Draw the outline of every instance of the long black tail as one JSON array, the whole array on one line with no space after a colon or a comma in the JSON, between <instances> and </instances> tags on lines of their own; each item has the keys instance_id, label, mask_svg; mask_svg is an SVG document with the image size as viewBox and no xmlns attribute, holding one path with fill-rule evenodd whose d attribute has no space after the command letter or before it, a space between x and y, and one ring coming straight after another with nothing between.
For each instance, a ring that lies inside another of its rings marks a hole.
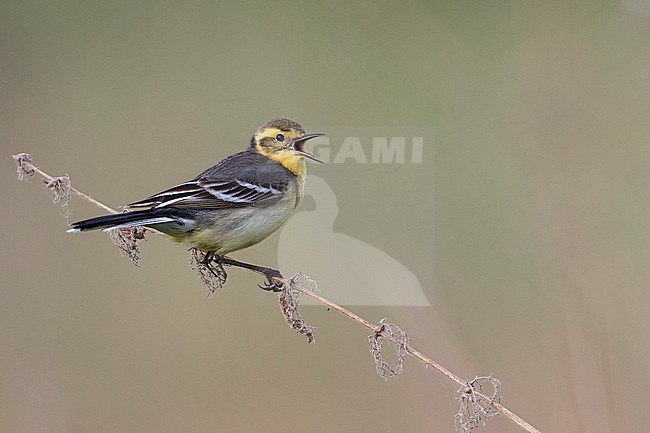
<instances>
[{"instance_id":1,"label":"long black tail","mask_svg":"<svg viewBox=\"0 0 650 433\"><path fill-rule=\"evenodd\" d=\"M76 232L100 229L109 229L140 226L148 226L169 223L179 223L182 225L186 224L191 217L190 212L174 208L157 208L155 209L143 210L110 215L106 215L85 220L72 223L71 228L68 232Z\"/></svg>"}]
</instances>

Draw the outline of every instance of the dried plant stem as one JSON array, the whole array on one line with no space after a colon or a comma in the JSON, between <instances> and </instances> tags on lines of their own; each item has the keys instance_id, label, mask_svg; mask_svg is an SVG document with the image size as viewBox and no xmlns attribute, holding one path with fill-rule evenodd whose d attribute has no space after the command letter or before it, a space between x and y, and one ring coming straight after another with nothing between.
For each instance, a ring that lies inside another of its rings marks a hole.
<instances>
[{"instance_id":1,"label":"dried plant stem","mask_svg":"<svg viewBox=\"0 0 650 433\"><path fill-rule=\"evenodd\" d=\"M54 181L57 179L43 171L34 164L30 154L24 153L12 155L18 166L18 175L20 179L33 174L33 173L37 173L43 177L46 184ZM110 213L117 214L119 212L94 199L90 196L78 190L70 185L68 188L71 193L73 193L82 199Z\"/></svg>"},{"instance_id":2,"label":"dried plant stem","mask_svg":"<svg viewBox=\"0 0 650 433\"><path fill-rule=\"evenodd\" d=\"M358 323L374 332L380 333L382 336L396 344L400 343L394 336L377 328L376 325L351 311L307 289L293 283L293 287L305 295L310 297ZM408 344L406 349L409 354L426 365L432 368L459 386L463 387L467 387L467 381L463 379L430 358L424 355ZM496 410L523 429L531 433L540 433L540 431L523 419L499 403L492 401L492 398L479 391L474 391L474 394L488 403ZM283 279L281 282L289 285L289 280Z\"/></svg>"},{"instance_id":3,"label":"dried plant stem","mask_svg":"<svg viewBox=\"0 0 650 433\"><path fill-rule=\"evenodd\" d=\"M539 430L495 400L493 396L489 396L479 390L474 388L470 382L463 379L403 341L397 337L382 325L378 326L351 311L308 289L299 285L294 279L270 277L286 288L291 288L321 303L356 322L370 330L376 335L380 335L398 346L401 345L405 347L407 353L433 369L468 392L484 401L492 408L529 433L540 433ZM18 174L20 179L37 173L50 183L56 179L35 166L29 154L22 153L13 156L18 166ZM120 213L115 210L94 199L88 195L70 186L69 190L82 199L111 213ZM261 272L248 269L266 276Z\"/></svg>"}]
</instances>

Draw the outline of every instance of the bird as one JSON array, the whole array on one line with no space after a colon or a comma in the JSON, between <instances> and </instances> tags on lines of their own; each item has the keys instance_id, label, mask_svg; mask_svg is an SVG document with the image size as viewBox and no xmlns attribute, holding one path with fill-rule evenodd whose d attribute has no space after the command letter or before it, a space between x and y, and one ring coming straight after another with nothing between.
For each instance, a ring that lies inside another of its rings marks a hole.
<instances>
[{"instance_id":1,"label":"bird","mask_svg":"<svg viewBox=\"0 0 650 433\"><path fill-rule=\"evenodd\" d=\"M160 232L173 240L205 253L205 266L214 261L219 265L238 266L258 272L268 277L265 289L278 291L278 286L272 279L282 275L275 270L234 260L225 255L258 244L284 225L301 201L304 195L306 177L306 159L323 164L321 160L304 149L306 141L325 135L321 133L307 133L299 123L286 118L275 118L261 125L254 133L247 148L224 159L192 179L141 200L126 204L124 213L105 215L72 223L68 232L75 233L100 229L105 231L142 226Z\"/></svg>"}]
</instances>

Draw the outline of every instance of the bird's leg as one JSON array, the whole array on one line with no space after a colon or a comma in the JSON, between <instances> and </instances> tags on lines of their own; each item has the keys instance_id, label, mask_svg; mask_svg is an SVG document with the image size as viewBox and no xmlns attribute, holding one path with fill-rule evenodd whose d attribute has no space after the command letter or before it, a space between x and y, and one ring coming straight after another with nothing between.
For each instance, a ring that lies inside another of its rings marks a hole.
<instances>
[{"instance_id":1,"label":"bird's leg","mask_svg":"<svg viewBox=\"0 0 650 433\"><path fill-rule=\"evenodd\" d=\"M206 252L201 264L204 265L207 270L223 285L227 279L227 274L220 259L223 257L218 255L213 252Z\"/></svg>"},{"instance_id":2,"label":"bird's leg","mask_svg":"<svg viewBox=\"0 0 650 433\"><path fill-rule=\"evenodd\" d=\"M283 283L278 281L278 279L283 279L282 274L277 270L270 268L239 261L225 256L217 256L216 260L223 265L230 266L234 266L250 270L259 274L264 275L267 279L263 286L261 285L257 285L262 289L268 291L279 292L283 290Z\"/></svg>"}]
</instances>

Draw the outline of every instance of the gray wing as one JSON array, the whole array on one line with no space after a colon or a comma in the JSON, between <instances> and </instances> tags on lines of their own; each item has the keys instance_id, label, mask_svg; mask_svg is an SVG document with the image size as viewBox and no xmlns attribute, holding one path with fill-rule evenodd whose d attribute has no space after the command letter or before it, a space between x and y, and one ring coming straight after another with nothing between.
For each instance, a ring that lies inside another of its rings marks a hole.
<instances>
[{"instance_id":1,"label":"gray wing","mask_svg":"<svg viewBox=\"0 0 650 433\"><path fill-rule=\"evenodd\" d=\"M239 180L229 181L214 181L197 180L187 182L152 196L146 199L131 204L127 207L134 209L141 208L153 208L170 207L192 209L215 209L233 207L256 206L267 206L280 200L287 185L259 185Z\"/></svg>"},{"instance_id":2,"label":"gray wing","mask_svg":"<svg viewBox=\"0 0 650 433\"><path fill-rule=\"evenodd\" d=\"M191 180L137 202L128 205L129 209L169 207L191 209L217 209L237 207L256 206L264 207L273 204L281 199L291 179L286 169L262 156L248 152L241 152L230 157Z\"/></svg>"}]
</instances>

